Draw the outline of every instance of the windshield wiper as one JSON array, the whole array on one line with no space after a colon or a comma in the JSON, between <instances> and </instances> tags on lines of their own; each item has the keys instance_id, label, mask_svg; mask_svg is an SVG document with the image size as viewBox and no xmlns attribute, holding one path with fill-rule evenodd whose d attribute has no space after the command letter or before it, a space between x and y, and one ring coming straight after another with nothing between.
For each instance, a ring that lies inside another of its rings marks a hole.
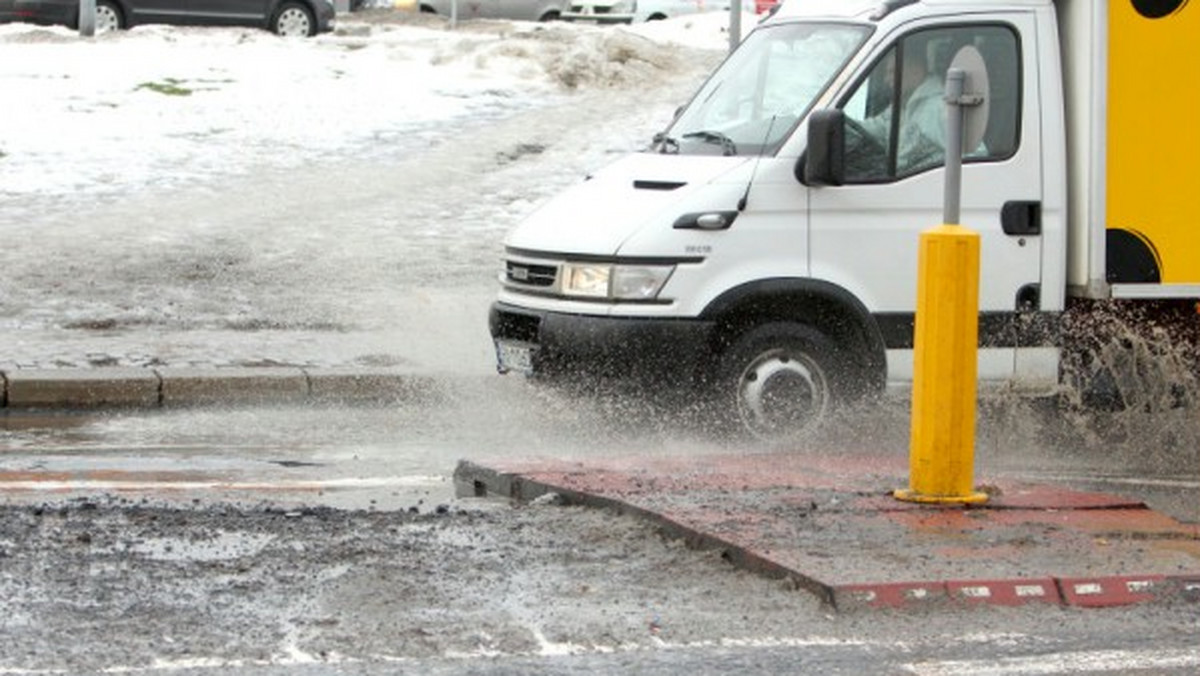
<instances>
[{"instance_id":1,"label":"windshield wiper","mask_svg":"<svg viewBox=\"0 0 1200 676\"><path fill-rule=\"evenodd\" d=\"M682 138L687 139L696 138L708 143L712 143L722 145L724 156L732 156L737 155L737 150L734 141L726 135L720 132L704 130L683 134Z\"/></svg>"}]
</instances>

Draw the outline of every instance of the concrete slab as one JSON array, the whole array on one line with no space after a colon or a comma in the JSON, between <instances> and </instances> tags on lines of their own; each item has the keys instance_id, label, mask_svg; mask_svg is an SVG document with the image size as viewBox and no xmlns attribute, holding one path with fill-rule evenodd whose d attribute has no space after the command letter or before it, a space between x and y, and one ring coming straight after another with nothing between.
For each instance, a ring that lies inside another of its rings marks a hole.
<instances>
[{"instance_id":1,"label":"concrete slab","mask_svg":"<svg viewBox=\"0 0 1200 676\"><path fill-rule=\"evenodd\" d=\"M162 406L235 405L257 405L302 403L309 397L309 384L307 375L300 368L282 367L250 368L164 369L156 371L162 382Z\"/></svg>"},{"instance_id":2,"label":"concrete slab","mask_svg":"<svg viewBox=\"0 0 1200 676\"><path fill-rule=\"evenodd\" d=\"M4 405L9 407L60 408L102 406L117 407L158 407L160 402L160 378L152 370L133 368L104 368L91 370L67 369L49 369L11 370L4 373L5 394Z\"/></svg>"},{"instance_id":3,"label":"concrete slab","mask_svg":"<svg viewBox=\"0 0 1200 676\"><path fill-rule=\"evenodd\" d=\"M727 559L744 568L772 576L788 578L840 610L937 605L1068 605L1091 607L1200 597L1200 525L1181 523L1134 500L1055 485L1029 484L991 477L985 482L991 497L984 505L925 505L895 500L890 492L906 484L907 464L894 457L819 457L767 453L706 457L700 465L693 458L627 457L564 461L549 459L503 459L460 462L454 477L459 496L500 496L524 502L555 492L564 502L612 509L644 518L695 546L721 550Z\"/></svg>"}]
</instances>

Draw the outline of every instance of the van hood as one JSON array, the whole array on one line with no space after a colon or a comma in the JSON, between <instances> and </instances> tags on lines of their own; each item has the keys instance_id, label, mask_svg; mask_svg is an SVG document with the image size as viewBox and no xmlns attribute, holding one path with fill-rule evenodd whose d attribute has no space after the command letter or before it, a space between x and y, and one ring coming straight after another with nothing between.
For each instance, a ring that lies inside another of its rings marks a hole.
<instances>
[{"instance_id":1,"label":"van hood","mask_svg":"<svg viewBox=\"0 0 1200 676\"><path fill-rule=\"evenodd\" d=\"M714 182L743 183L750 178L746 171L734 171L749 164L751 158L638 153L619 160L553 198L510 231L505 241L506 247L559 254L616 255L627 238L651 222L667 230L684 212L708 209L728 210L735 208L735 201L723 196L728 191L711 191L722 195L705 196L703 187ZM715 200L722 204L709 204Z\"/></svg>"}]
</instances>

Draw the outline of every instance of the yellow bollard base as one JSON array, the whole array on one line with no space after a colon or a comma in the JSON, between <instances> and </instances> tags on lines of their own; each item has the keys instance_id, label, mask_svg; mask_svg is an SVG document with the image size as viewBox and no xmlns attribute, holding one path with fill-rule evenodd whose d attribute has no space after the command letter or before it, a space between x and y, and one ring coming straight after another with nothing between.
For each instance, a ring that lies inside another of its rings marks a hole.
<instances>
[{"instance_id":1,"label":"yellow bollard base","mask_svg":"<svg viewBox=\"0 0 1200 676\"><path fill-rule=\"evenodd\" d=\"M926 495L918 493L911 489L899 489L893 492L893 497L902 501L925 504L980 504L988 501L988 494L980 492L975 492L959 496Z\"/></svg>"}]
</instances>

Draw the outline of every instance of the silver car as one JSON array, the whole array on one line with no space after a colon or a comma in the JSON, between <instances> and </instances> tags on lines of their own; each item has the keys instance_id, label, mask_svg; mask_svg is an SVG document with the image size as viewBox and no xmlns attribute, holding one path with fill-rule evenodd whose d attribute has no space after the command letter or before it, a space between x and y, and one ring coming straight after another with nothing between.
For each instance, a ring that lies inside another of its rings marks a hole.
<instances>
[{"instance_id":1,"label":"silver car","mask_svg":"<svg viewBox=\"0 0 1200 676\"><path fill-rule=\"evenodd\" d=\"M420 0L420 11L428 13L433 13L447 17L451 16L452 2L457 2L457 19L503 19L533 21L550 21L559 19L571 0Z\"/></svg>"}]
</instances>

